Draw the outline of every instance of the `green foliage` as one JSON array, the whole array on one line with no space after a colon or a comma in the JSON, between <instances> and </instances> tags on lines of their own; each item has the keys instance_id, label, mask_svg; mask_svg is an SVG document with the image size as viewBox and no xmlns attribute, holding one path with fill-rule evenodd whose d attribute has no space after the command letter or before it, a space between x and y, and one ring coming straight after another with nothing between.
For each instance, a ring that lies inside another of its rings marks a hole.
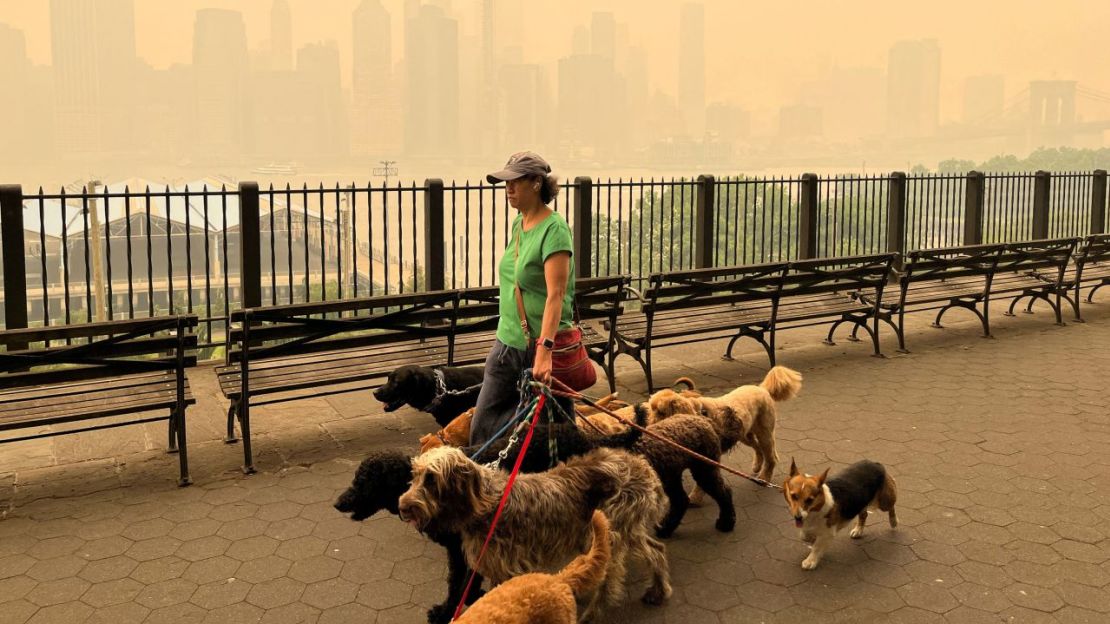
<instances>
[{"instance_id":1,"label":"green foliage","mask_svg":"<svg viewBox=\"0 0 1110 624\"><path fill-rule=\"evenodd\" d=\"M977 164L973 161L961 159L949 159L939 162L937 171L941 173L961 173L974 170L986 173L1003 172L1021 172L1042 170L1047 171L1088 171L1098 169L1110 169L1110 148L1088 149L1062 147L1058 148L1040 148L1032 152L1025 158L1019 158L1014 155L998 155Z\"/></svg>"}]
</instances>

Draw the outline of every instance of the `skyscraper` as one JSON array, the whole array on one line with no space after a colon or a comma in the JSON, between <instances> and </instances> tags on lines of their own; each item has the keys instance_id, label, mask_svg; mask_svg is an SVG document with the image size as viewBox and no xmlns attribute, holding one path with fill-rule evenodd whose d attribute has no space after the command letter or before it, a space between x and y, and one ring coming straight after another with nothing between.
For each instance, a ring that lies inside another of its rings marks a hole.
<instances>
[{"instance_id":1,"label":"skyscraper","mask_svg":"<svg viewBox=\"0 0 1110 624\"><path fill-rule=\"evenodd\" d=\"M684 119L686 131L689 137L699 138L704 134L706 101L705 90L705 18L703 5L690 3L682 5L680 19L678 104Z\"/></svg>"},{"instance_id":2,"label":"skyscraper","mask_svg":"<svg viewBox=\"0 0 1110 624\"><path fill-rule=\"evenodd\" d=\"M196 15L193 46L193 67L195 79L195 130L193 134L193 150L210 158L237 156L250 149L249 115L249 102L247 90L248 66L247 42L243 17L239 11L220 9L200 9Z\"/></svg>"},{"instance_id":3,"label":"skyscraper","mask_svg":"<svg viewBox=\"0 0 1110 624\"><path fill-rule=\"evenodd\" d=\"M133 147L132 123L134 108L143 91L136 86L138 63L135 44L134 0L50 0L52 55L56 88L56 135L62 155L73 155L122 151Z\"/></svg>"},{"instance_id":4,"label":"skyscraper","mask_svg":"<svg viewBox=\"0 0 1110 624\"><path fill-rule=\"evenodd\" d=\"M293 66L292 41L292 22L291 11L287 0L274 0L271 10L271 37L270 42L271 46L270 55L271 66L273 70L284 71L291 70Z\"/></svg>"},{"instance_id":5,"label":"skyscraper","mask_svg":"<svg viewBox=\"0 0 1110 624\"><path fill-rule=\"evenodd\" d=\"M296 131L302 138L305 154L325 157L345 156L347 152L346 112L343 105L339 53L334 42L305 45L298 50L296 70L298 77L298 90L303 94L312 94L307 97L300 98L303 108L301 117L304 121Z\"/></svg>"},{"instance_id":6,"label":"skyscraper","mask_svg":"<svg viewBox=\"0 0 1110 624\"><path fill-rule=\"evenodd\" d=\"M396 107L393 101L391 18L380 0L363 0L352 15L353 43L352 74L352 154L366 156L396 148L398 141Z\"/></svg>"},{"instance_id":7,"label":"skyscraper","mask_svg":"<svg viewBox=\"0 0 1110 624\"><path fill-rule=\"evenodd\" d=\"M614 15L610 12L593 12L591 20L591 53L611 62L615 61L616 51L616 24Z\"/></svg>"},{"instance_id":8,"label":"skyscraper","mask_svg":"<svg viewBox=\"0 0 1110 624\"><path fill-rule=\"evenodd\" d=\"M1003 114L1005 101L1005 80L1003 75L981 75L967 78L964 83L963 122L967 124L980 124L986 122L998 122Z\"/></svg>"},{"instance_id":9,"label":"skyscraper","mask_svg":"<svg viewBox=\"0 0 1110 624\"><path fill-rule=\"evenodd\" d=\"M404 131L404 144L406 152L411 156L445 158L457 155L459 146L459 92L458 21L447 15L440 6L422 4L405 24L405 57L406 85Z\"/></svg>"},{"instance_id":10,"label":"skyscraper","mask_svg":"<svg viewBox=\"0 0 1110 624\"><path fill-rule=\"evenodd\" d=\"M887 133L889 138L923 138L935 135L939 120L940 49L935 39L897 42L889 51L887 86Z\"/></svg>"},{"instance_id":11,"label":"skyscraper","mask_svg":"<svg viewBox=\"0 0 1110 624\"><path fill-rule=\"evenodd\" d=\"M25 132L28 112L26 104L26 94L28 89L30 64L27 56L24 32L0 23L0 83L7 86L0 93L0 121L5 129L5 142L8 146L0 150L0 161L17 161L25 149L29 138Z\"/></svg>"}]
</instances>

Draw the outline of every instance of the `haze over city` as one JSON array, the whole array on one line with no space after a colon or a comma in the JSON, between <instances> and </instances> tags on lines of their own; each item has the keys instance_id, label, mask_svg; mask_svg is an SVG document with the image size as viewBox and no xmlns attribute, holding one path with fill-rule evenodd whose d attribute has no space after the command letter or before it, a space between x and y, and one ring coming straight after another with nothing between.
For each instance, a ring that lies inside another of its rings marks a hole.
<instances>
[{"instance_id":1,"label":"haze over city","mask_svg":"<svg viewBox=\"0 0 1110 624\"><path fill-rule=\"evenodd\" d=\"M521 148L543 152L563 175L644 175L819 170L891 170L953 158L980 160L999 154L1023 155L1039 147L1102 147L1110 120L1110 70L1100 52L1110 4L1072 0L1056 3L1048 10L1034 1L961 3L944 0L908 20L899 5L869 0L845 4L698 2L464 0L336 0L322 4L303 0L63 0L16 2L0 4L0 116L6 147L0 155L11 183L58 185L84 178L177 180L219 175L231 179L368 179L380 161L396 161L397 178L473 178Z\"/></svg>"}]
</instances>

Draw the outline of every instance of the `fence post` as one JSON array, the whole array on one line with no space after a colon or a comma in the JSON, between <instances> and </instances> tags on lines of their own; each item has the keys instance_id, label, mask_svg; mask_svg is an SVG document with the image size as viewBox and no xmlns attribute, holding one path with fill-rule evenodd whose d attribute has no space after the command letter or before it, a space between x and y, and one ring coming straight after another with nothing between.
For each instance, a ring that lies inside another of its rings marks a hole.
<instances>
[{"instance_id":1,"label":"fence post","mask_svg":"<svg viewBox=\"0 0 1110 624\"><path fill-rule=\"evenodd\" d=\"M1049 214L1051 175L1048 171L1036 171L1035 176L1032 222L1032 239L1037 240L1047 239L1049 235Z\"/></svg>"},{"instance_id":2,"label":"fence post","mask_svg":"<svg viewBox=\"0 0 1110 624\"><path fill-rule=\"evenodd\" d=\"M695 268L709 268L714 266L715 246L714 228L715 206L715 179L713 175L699 175L697 179L698 183L696 197L696 221L694 235L695 257Z\"/></svg>"},{"instance_id":3,"label":"fence post","mask_svg":"<svg viewBox=\"0 0 1110 624\"><path fill-rule=\"evenodd\" d=\"M425 179L424 205L425 275L425 291L436 291L445 289L445 252L446 242L444 238L444 184L442 179Z\"/></svg>"},{"instance_id":4,"label":"fence post","mask_svg":"<svg viewBox=\"0 0 1110 624\"><path fill-rule=\"evenodd\" d=\"M4 307L6 329L26 328L28 323L26 276L26 256L24 244L23 199L21 185L0 185L0 228L2 232L0 243L3 247ZM19 350L27 345L9 345L9 350ZM44 248L41 253L47 253ZM46 300L43 305L49 305Z\"/></svg>"},{"instance_id":5,"label":"fence post","mask_svg":"<svg viewBox=\"0 0 1110 624\"><path fill-rule=\"evenodd\" d=\"M982 172L971 171L966 174L964 216L963 246L979 245L983 243L984 210L985 204L985 176Z\"/></svg>"},{"instance_id":6,"label":"fence post","mask_svg":"<svg viewBox=\"0 0 1110 624\"><path fill-rule=\"evenodd\" d=\"M907 180L905 172L892 172L889 177L888 186L887 242L886 252L899 254L894 261L895 270L901 271L905 252L906 228Z\"/></svg>"},{"instance_id":7,"label":"fence post","mask_svg":"<svg viewBox=\"0 0 1110 624\"><path fill-rule=\"evenodd\" d=\"M801 189L799 223L799 240L798 259L804 259L817 258L817 234L819 179L817 175L812 173L802 174L801 183Z\"/></svg>"},{"instance_id":8,"label":"fence post","mask_svg":"<svg viewBox=\"0 0 1110 624\"><path fill-rule=\"evenodd\" d=\"M1091 193L1092 201L1090 219L1090 234L1104 234L1106 225L1105 221L1107 192L1107 171L1099 169L1094 171L1092 180Z\"/></svg>"},{"instance_id":9,"label":"fence post","mask_svg":"<svg viewBox=\"0 0 1110 624\"><path fill-rule=\"evenodd\" d=\"M261 306L261 269L259 188L257 182L240 182L238 186L240 215L240 285L241 303L243 309ZM325 283L323 292L327 292Z\"/></svg>"},{"instance_id":10,"label":"fence post","mask_svg":"<svg viewBox=\"0 0 1110 624\"><path fill-rule=\"evenodd\" d=\"M591 276L592 260L593 212L592 202L593 196L592 178L585 176L577 176L574 182L574 196L573 200L574 220L574 264L577 278L587 278Z\"/></svg>"}]
</instances>

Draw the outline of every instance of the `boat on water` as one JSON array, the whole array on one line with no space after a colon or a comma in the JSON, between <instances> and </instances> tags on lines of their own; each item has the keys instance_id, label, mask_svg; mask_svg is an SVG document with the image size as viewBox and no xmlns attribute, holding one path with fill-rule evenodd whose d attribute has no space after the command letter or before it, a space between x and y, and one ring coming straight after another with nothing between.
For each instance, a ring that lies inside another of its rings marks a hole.
<instances>
[{"instance_id":1,"label":"boat on water","mask_svg":"<svg viewBox=\"0 0 1110 624\"><path fill-rule=\"evenodd\" d=\"M295 163L273 163L273 162L263 166L256 167L251 171L255 173L273 175L295 175L297 172Z\"/></svg>"}]
</instances>

